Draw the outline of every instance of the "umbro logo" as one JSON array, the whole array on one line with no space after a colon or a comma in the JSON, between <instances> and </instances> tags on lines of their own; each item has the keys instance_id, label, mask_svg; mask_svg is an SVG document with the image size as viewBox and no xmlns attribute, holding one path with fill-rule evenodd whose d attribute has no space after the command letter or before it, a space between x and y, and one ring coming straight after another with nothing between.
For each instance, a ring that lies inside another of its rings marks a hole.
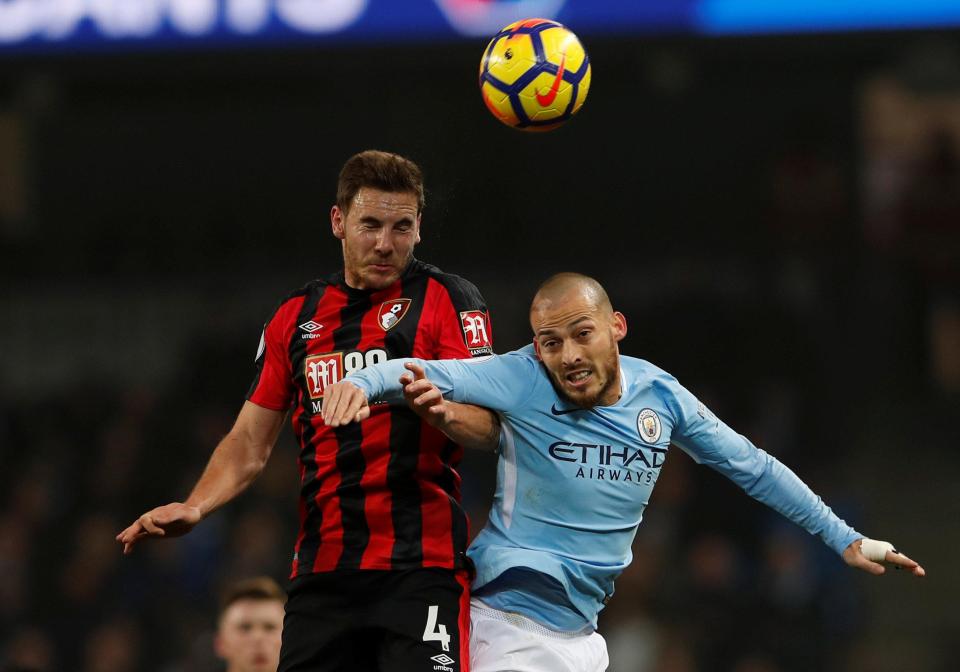
<instances>
[{"instance_id":1,"label":"umbro logo","mask_svg":"<svg viewBox=\"0 0 960 672\"><path fill-rule=\"evenodd\" d=\"M311 320L299 325L300 329L305 331L311 333L323 328L323 325Z\"/></svg>"},{"instance_id":2,"label":"umbro logo","mask_svg":"<svg viewBox=\"0 0 960 672\"><path fill-rule=\"evenodd\" d=\"M455 669L449 666L457 661L445 654L440 654L431 657L431 660L438 664L433 667L434 671L449 672L453 672Z\"/></svg>"},{"instance_id":3,"label":"umbro logo","mask_svg":"<svg viewBox=\"0 0 960 672\"><path fill-rule=\"evenodd\" d=\"M551 408L552 415L558 416L565 415L574 412L578 411L585 410L580 408L562 409L558 409L554 403Z\"/></svg>"},{"instance_id":4,"label":"umbro logo","mask_svg":"<svg viewBox=\"0 0 960 672\"><path fill-rule=\"evenodd\" d=\"M299 325L299 329L303 330L305 333L301 335L301 339L312 339L321 338L323 334L315 333L324 328L324 325L318 323L312 320L311 320Z\"/></svg>"}]
</instances>

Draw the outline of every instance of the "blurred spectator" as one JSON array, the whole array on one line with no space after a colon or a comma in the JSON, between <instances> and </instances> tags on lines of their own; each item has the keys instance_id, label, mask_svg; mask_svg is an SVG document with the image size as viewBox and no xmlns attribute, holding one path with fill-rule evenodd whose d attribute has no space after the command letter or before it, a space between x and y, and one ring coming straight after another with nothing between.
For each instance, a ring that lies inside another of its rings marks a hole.
<instances>
[{"instance_id":1,"label":"blurred spectator","mask_svg":"<svg viewBox=\"0 0 960 672\"><path fill-rule=\"evenodd\" d=\"M228 588L222 604L215 643L216 653L227 663L227 672L275 672L279 663L280 649L286 596L282 589L269 577L259 577L238 582Z\"/></svg>"},{"instance_id":2,"label":"blurred spectator","mask_svg":"<svg viewBox=\"0 0 960 672\"><path fill-rule=\"evenodd\" d=\"M105 623L94 629L87 640L84 656L83 672L135 672L141 668L141 647L142 639L141 634L135 622L129 619L120 619Z\"/></svg>"},{"instance_id":3,"label":"blurred spectator","mask_svg":"<svg viewBox=\"0 0 960 672\"><path fill-rule=\"evenodd\" d=\"M0 653L0 670L7 672L51 672L57 668L54 653L54 648L47 634L37 628L31 627L23 627L14 632L6 646L6 650Z\"/></svg>"}]
</instances>

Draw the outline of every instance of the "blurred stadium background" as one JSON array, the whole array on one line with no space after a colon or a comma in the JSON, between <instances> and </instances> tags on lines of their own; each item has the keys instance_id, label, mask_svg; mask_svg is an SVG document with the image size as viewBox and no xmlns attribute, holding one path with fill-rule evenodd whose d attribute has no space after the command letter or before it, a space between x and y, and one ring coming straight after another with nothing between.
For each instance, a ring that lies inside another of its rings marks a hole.
<instances>
[{"instance_id":1,"label":"blurred stadium background","mask_svg":"<svg viewBox=\"0 0 960 672\"><path fill-rule=\"evenodd\" d=\"M955 671L960 648L957 577L960 369L960 8L956 2L686 0L682 1L280 0L140 0L96 2L0 0L0 670L202 672L219 669L210 646L217 593L228 580L260 573L285 577L295 529L296 453L288 430L253 490L179 542L152 544L123 559L113 536L144 509L186 495L219 437L227 431L246 390L262 323L285 292L341 265L327 222L338 168L356 150L382 148L409 155L424 167L429 191L418 257L474 280L490 304L498 352L527 343L526 305L538 281L558 270L596 274L631 322L624 352L652 360L675 374L732 425L794 468L840 515L868 534L890 539L928 568L926 581L853 573L824 548L677 451L671 454L634 548L635 560L599 624L611 647L611 672ZM500 126L484 109L476 87L477 64L488 35L515 18L541 15L559 19L579 34L594 63L591 95L579 116L558 132L528 136ZM482 526L493 486L493 457L469 454L462 471L474 528Z\"/></svg>"}]
</instances>

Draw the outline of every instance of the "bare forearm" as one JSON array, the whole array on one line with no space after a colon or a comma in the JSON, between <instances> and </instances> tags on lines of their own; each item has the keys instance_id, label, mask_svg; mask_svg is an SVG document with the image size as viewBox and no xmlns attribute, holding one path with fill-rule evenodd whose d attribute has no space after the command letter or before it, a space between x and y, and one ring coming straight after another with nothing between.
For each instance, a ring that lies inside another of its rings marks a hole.
<instances>
[{"instance_id":1,"label":"bare forearm","mask_svg":"<svg viewBox=\"0 0 960 672\"><path fill-rule=\"evenodd\" d=\"M447 401L446 421L439 427L451 440L466 448L491 452L497 449L500 437L500 424L496 414L483 407Z\"/></svg>"},{"instance_id":2,"label":"bare forearm","mask_svg":"<svg viewBox=\"0 0 960 672\"><path fill-rule=\"evenodd\" d=\"M214 451L202 475L185 503L198 508L203 518L230 501L245 490L260 473L265 465L269 451L251 449L244 437L231 432L220 443Z\"/></svg>"},{"instance_id":3,"label":"bare forearm","mask_svg":"<svg viewBox=\"0 0 960 672\"><path fill-rule=\"evenodd\" d=\"M215 449L202 475L185 504L199 508L202 517L205 517L244 491L262 471L271 453L284 419L284 414L259 407L250 402L246 402L234 426Z\"/></svg>"}]
</instances>

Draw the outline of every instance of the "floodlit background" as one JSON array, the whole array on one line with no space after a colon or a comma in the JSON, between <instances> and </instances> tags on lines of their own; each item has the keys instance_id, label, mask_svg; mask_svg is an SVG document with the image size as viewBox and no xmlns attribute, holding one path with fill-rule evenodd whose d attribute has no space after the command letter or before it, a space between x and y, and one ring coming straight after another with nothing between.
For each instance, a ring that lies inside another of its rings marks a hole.
<instances>
[{"instance_id":1,"label":"floodlit background","mask_svg":"<svg viewBox=\"0 0 960 672\"><path fill-rule=\"evenodd\" d=\"M928 568L926 580L854 573L820 544L677 451L672 450L634 547L634 560L600 622L615 672L945 671L954 669L960 646L957 596L960 374L960 32L960 10L954 2L823 2L530 0L129 0L125 2L0 1L0 670L205 672L220 669L210 650L217 592L229 581L256 573L286 577L296 527L297 455L289 429L253 489L179 541L146 545L124 559L113 536L146 508L186 496L216 442L228 430L249 384L262 323L285 293L342 264L327 222L338 170L347 156L369 147L398 151L421 163L429 191L418 257L473 280L488 299L500 353L529 342L526 306L537 284L553 271L574 270L598 276L631 326L622 350L669 369L726 421L796 470L839 514L864 533L890 540ZM556 17L579 34L594 64L592 90L580 114L556 133L526 135L502 126L485 110L476 87L477 65L488 36L509 21L530 16ZM494 457L469 454L462 470L474 528L482 526L493 487Z\"/></svg>"}]
</instances>

